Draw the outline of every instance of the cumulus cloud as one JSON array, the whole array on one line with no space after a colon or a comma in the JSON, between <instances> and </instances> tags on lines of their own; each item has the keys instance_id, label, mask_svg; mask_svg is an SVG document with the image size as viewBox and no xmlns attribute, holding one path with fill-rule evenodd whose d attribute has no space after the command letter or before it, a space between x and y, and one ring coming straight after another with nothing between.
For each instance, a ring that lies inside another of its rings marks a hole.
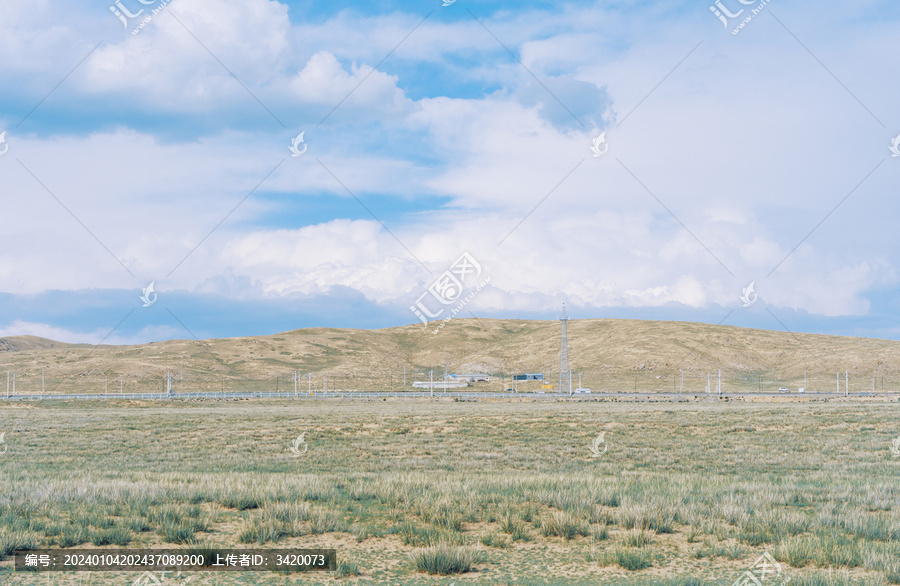
<instances>
[{"instance_id":1,"label":"cumulus cloud","mask_svg":"<svg viewBox=\"0 0 900 586\"><path fill-rule=\"evenodd\" d=\"M148 326L133 335L110 334L108 330L78 331L49 324L17 320L8 324L0 325L0 337L8 336L27 335L36 336L67 343L78 343L120 345L142 344L161 339L169 339L179 336L183 337L184 333L172 327L166 326Z\"/></svg>"},{"instance_id":2,"label":"cumulus cloud","mask_svg":"<svg viewBox=\"0 0 900 586\"><path fill-rule=\"evenodd\" d=\"M540 311L564 298L583 307L731 307L751 279L768 305L830 316L866 314L871 291L896 285L896 234L890 222L899 204L886 197L898 177L889 160L860 183L886 155L888 133L866 108L886 120L900 82L871 74L895 69L896 56L874 48L870 37L888 38L883 26L841 28L839 48L823 45L841 19L823 14L824 31L798 31L855 93L851 96L772 20L761 20L739 38L723 35L715 23L678 17L657 35L645 36L654 19L673 16L659 7L630 19L628 11L571 6L553 13L531 9L483 16L483 22L542 81L538 83L477 21L428 19L377 69L373 69L422 18L411 14L364 15L347 10L321 22L303 21L276 1L230 0L213 8L194 0L178 0L138 35L109 42L96 51L65 87L77 98L95 100L100 127L83 132L9 135L14 154L68 209L69 213L10 156L0 160L10 198L6 206L10 245L0 252L0 290L24 295L49 289L132 288L156 278L161 286L245 298L278 298L350 289L379 304L404 307L463 250L477 256L493 279L472 305L486 311ZM69 25L45 28L16 1L4 7L11 48L17 56L45 41L48 55L89 40ZM175 116L196 134L189 138L164 138L121 112L133 108ZM284 119L287 127L233 128L229 120L259 106L247 90ZM304 129L310 150L303 158L289 157L288 140ZM605 129L611 150L603 157L592 157L590 141ZM174 18L180 19L248 88L244 89ZM22 87L31 87L35 79L5 63L0 76L23 76ZM458 90L455 81L483 81L484 91ZM47 76L47 56L38 53L29 66ZM191 117L223 116L214 132ZM433 81L428 92L415 91L419 75ZM625 22L610 39L595 33ZM116 110L115 125L102 117L104 106ZM314 125L337 104L336 114L320 127ZM49 3L37 4L36 14L50 15Z\"/></svg>"}]
</instances>

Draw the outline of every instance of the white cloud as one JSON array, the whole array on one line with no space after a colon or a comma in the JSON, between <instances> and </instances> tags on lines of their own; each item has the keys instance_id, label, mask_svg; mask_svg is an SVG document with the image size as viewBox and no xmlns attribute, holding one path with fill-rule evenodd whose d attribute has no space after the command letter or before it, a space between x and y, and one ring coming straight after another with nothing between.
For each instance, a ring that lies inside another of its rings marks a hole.
<instances>
[{"instance_id":1,"label":"white cloud","mask_svg":"<svg viewBox=\"0 0 900 586\"><path fill-rule=\"evenodd\" d=\"M141 105L156 110L180 112L213 108L247 98L246 92L230 74L249 87L264 86L279 76L290 50L289 37L290 26L285 5L265 0L229 0L212 5L196 0L179 0L170 4L140 33L100 47L87 61L77 79L82 92L94 95L127 95Z\"/></svg>"},{"instance_id":2,"label":"white cloud","mask_svg":"<svg viewBox=\"0 0 900 586\"><path fill-rule=\"evenodd\" d=\"M30 335L68 343L80 343L97 344L101 342L106 345L127 345L148 343L155 340L176 338L184 336L184 332L168 326L146 326L133 335L124 336L98 329L93 331L77 331L44 323L17 320L5 325L0 325L0 337L23 335Z\"/></svg>"},{"instance_id":3,"label":"white cloud","mask_svg":"<svg viewBox=\"0 0 900 586\"><path fill-rule=\"evenodd\" d=\"M472 305L493 310L540 310L561 296L591 306L734 305L742 287L756 279L766 303L826 315L865 314L873 288L895 285L897 238L891 222L899 205L888 198L898 174L889 161L836 210L836 206L887 153L889 133L772 19L761 19L737 39L686 15L652 37L642 36L662 8L645 13L638 24L620 13L571 6L558 13L528 10L485 18L487 27L522 55L523 62L589 125L582 129L476 22L428 20L391 57L398 71L417 63L438 80L430 91L447 94L412 100L404 89L414 80L372 69L418 21L414 15L361 16L346 11L322 23L290 23L286 6L264 0L230 1L212 7L194 0L180 0L169 8L244 82L291 125L312 121L353 92L323 129L308 129L309 154L300 160L287 157L287 140L299 130L222 131L180 143L124 128L77 136L10 136L18 156L138 278L133 280L10 156L0 160L6 182L9 247L0 253L0 290L22 294L54 289L136 287L168 273L280 160L287 159L259 190L285 196L280 202L253 195L161 287L224 293L239 297L311 294L346 286L377 302L404 304L429 282L430 275L375 220L352 220L362 209L315 159L319 159L356 195L389 194L416 200L415 213L403 214L405 204L388 204L390 231L437 273L466 249L483 262L493 281ZM152 112L240 115L254 100L174 19L163 12L144 32L103 46L68 83L69 90L114 105L128 99ZM888 121L900 81L876 73L895 70L898 58L871 41L890 38L885 26L842 28L836 47L825 42L841 20L829 11L822 31L796 31L865 104ZM27 62L47 77L47 57L86 40L65 25L45 29L16 2L6 9L12 54L23 55L43 42L48 48ZM354 210L311 219L298 212L295 224L270 218L313 202L313 197L339 198ZM457 98L452 80L439 74L443 66L457 68L465 82L488 76L503 89ZM596 160L587 148L605 126L611 152ZM764 277L809 233L807 241L770 277ZM698 41L705 41L674 73L671 69ZM429 203L436 195L450 200L442 209ZM785 7L784 21L798 22L797 13ZM596 32L615 29L615 44Z\"/></svg>"},{"instance_id":4,"label":"white cloud","mask_svg":"<svg viewBox=\"0 0 900 586\"><path fill-rule=\"evenodd\" d=\"M352 65L350 74L345 71L333 54L326 52L318 52L311 57L304 67L290 82L290 88L295 96L304 102L329 106L336 106L345 100L348 107L370 104L378 104L391 110L409 109L411 103L396 86L397 78L378 71L367 65L363 66Z\"/></svg>"}]
</instances>

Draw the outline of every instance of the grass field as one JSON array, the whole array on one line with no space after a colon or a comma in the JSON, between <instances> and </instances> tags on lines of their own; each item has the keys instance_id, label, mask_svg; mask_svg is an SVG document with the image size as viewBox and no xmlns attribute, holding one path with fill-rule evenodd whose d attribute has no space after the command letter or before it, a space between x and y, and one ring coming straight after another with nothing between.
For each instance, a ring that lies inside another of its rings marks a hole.
<instances>
[{"instance_id":1,"label":"grass field","mask_svg":"<svg viewBox=\"0 0 900 586\"><path fill-rule=\"evenodd\" d=\"M340 574L198 573L165 579L165 584L292 584L301 582L547 584L730 584L764 552L771 552L795 584L900 584L900 457L891 456L892 440L900 434L900 404L715 403L665 404L398 401L358 402L336 400L304 403L249 401L0 404L0 427L8 451L0 455L0 555L20 547L337 547ZM0 584L131 584L137 573L14 574L11 556L0 562ZM604 429L607 451L599 458L590 456L591 441ZM303 431L308 450L297 458L291 452L292 441Z\"/></svg>"}]
</instances>

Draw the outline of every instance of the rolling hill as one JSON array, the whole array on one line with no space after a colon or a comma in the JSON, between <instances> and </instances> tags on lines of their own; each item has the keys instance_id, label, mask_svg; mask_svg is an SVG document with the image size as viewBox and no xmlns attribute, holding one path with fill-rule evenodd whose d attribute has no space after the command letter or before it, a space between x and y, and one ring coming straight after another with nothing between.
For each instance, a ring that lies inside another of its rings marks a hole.
<instances>
[{"instance_id":1,"label":"rolling hill","mask_svg":"<svg viewBox=\"0 0 900 586\"><path fill-rule=\"evenodd\" d=\"M333 388L381 389L401 387L405 368L407 384L415 378L440 377L445 368L452 372L484 372L501 376L519 372L545 372L551 382L558 376L560 326L556 321L453 319L437 335L419 325L373 330L314 328L290 331L275 335L202 340L176 340L128 346L98 346L66 344L29 336L0 338L0 369L16 372L19 392L27 386L32 391L42 369L58 388L79 390L82 384L96 387L100 380L131 388L145 380L160 381L168 369L176 373L182 389L216 388L217 381L269 381L279 377L282 390L290 387L292 374L299 371L303 383L322 385L327 374ZM878 388L900 383L900 342L874 339L791 333L694 323L607 319L569 321L570 362L573 373L583 373L584 385L611 390L680 390L682 368L686 390L703 390L708 373L721 369L726 384L749 389L775 385L804 386L804 371L809 389L834 390L837 373L849 372L853 390L871 390L873 378ZM506 383L490 383L492 388L504 387Z\"/></svg>"}]
</instances>

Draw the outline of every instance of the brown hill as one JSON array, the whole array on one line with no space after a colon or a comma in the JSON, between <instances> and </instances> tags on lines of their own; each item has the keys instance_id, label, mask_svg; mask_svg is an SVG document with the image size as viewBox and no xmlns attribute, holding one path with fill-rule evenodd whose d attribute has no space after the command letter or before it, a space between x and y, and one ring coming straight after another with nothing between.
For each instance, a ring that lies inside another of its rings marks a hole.
<instances>
[{"instance_id":1,"label":"brown hill","mask_svg":"<svg viewBox=\"0 0 900 586\"><path fill-rule=\"evenodd\" d=\"M0 352L8 351L12 352L32 350L58 348L68 347L73 345L40 337L27 335L16 336L0 338Z\"/></svg>"},{"instance_id":2,"label":"brown hill","mask_svg":"<svg viewBox=\"0 0 900 586\"><path fill-rule=\"evenodd\" d=\"M555 321L454 319L436 334L420 325L374 330L319 328L295 330L276 335L204 340L177 340L129 346L93 346L65 344L32 337L13 337L0 340L10 351L0 353L0 369L17 372L17 393L37 389L42 368L52 387L60 391L104 388L159 389L168 369L176 373L176 390L253 388L291 388L293 372L300 372L303 388L322 388L328 375L328 389L401 389L405 369L407 386L415 379L440 378L445 368L451 372L484 372L507 378L479 386L496 390L509 386L509 373L543 371L552 383L558 379L560 324ZM575 387L582 372L584 385L597 390L681 390L682 368L685 391L703 391L709 373L722 369L723 388L747 390L805 386L817 390L835 390L837 373L849 372L852 391L877 389L900 387L900 341L790 333L693 323L606 319L569 321L570 362ZM538 389L533 382L523 389Z\"/></svg>"}]
</instances>

